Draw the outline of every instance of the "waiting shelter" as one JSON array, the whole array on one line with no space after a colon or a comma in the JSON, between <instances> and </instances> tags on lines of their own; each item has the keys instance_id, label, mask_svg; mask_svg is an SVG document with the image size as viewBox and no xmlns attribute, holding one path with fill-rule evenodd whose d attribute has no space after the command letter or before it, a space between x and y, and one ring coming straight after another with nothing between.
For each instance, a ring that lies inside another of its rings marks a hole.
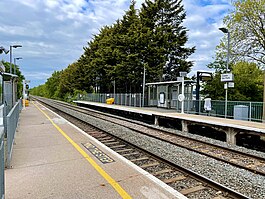
<instances>
[{"instance_id":1,"label":"waiting shelter","mask_svg":"<svg viewBox=\"0 0 265 199\"><path fill-rule=\"evenodd\" d=\"M182 84L181 80L176 80L178 81L169 81L161 82L147 83L146 85L148 88L148 106L155 106L163 108L169 108L167 109L173 108L179 110L181 109L181 103L178 99L178 95L182 94ZM184 109L186 110L190 110L193 106L192 102L193 92L192 92L196 82L192 80L185 80L184 83L184 93L185 97L184 104Z\"/></svg>"}]
</instances>

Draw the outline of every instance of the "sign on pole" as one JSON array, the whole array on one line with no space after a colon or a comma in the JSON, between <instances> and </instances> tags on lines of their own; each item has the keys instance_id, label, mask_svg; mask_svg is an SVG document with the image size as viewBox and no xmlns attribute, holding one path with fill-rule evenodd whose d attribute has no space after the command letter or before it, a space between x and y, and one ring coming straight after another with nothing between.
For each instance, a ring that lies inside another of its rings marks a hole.
<instances>
[{"instance_id":1,"label":"sign on pole","mask_svg":"<svg viewBox=\"0 0 265 199\"><path fill-rule=\"evenodd\" d=\"M232 73L228 73L226 74L221 74L221 82L232 82L234 79L234 75Z\"/></svg>"}]
</instances>

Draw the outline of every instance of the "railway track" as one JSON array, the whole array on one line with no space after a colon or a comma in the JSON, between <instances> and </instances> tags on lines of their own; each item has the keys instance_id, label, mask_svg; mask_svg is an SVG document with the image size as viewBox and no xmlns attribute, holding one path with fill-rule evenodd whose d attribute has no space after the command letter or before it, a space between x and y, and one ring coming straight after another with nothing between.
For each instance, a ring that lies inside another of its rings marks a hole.
<instances>
[{"instance_id":1,"label":"railway track","mask_svg":"<svg viewBox=\"0 0 265 199\"><path fill-rule=\"evenodd\" d=\"M184 195L189 198L219 199L242 198L249 198L237 192L227 187L213 181L212 180L194 172L186 168L182 167L149 152L123 140L104 131L103 131L65 113L59 113L65 118L70 121L90 135L98 140L116 152L156 177L173 188L177 190ZM55 108L47 104L47 105L53 109Z\"/></svg>"},{"instance_id":2,"label":"railway track","mask_svg":"<svg viewBox=\"0 0 265 199\"><path fill-rule=\"evenodd\" d=\"M143 124L139 122L130 120L116 116L108 114L103 113L89 109L81 107L77 107L61 102L63 103L57 101L58 104L65 107L103 120L111 122L137 132L175 145L207 156L227 163L240 168L245 169L254 173L265 176L265 159L261 157L249 154L239 151L219 146L206 142L188 137L183 136L165 131Z\"/></svg>"}]
</instances>

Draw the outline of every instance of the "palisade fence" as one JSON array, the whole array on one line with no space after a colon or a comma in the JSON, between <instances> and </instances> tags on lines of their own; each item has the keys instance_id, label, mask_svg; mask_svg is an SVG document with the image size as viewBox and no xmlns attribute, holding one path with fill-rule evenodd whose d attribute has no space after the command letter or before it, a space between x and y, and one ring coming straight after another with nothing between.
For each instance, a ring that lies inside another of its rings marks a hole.
<instances>
[{"instance_id":1,"label":"palisade fence","mask_svg":"<svg viewBox=\"0 0 265 199\"><path fill-rule=\"evenodd\" d=\"M10 168L10 165L12 153L14 139L16 131L16 130L18 123L19 116L21 104L21 100L19 100L11 110L8 114L6 118L7 118L7 126L6 124L7 132L7 149L6 166L8 168Z\"/></svg>"},{"instance_id":2,"label":"palisade fence","mask_svg":"<svg viewBox=\"0 0 265 199\"><path fill-rule=\"evenodd\" d=\"M115 94L111 93L110 94L104 93L88 93L90 94L82 95L79 94L77 100L82 100L86 101L97 102L106 103L106 100L109 98L114 98L115 100L114 104L119 105L129 106L142 107L142 94L140 93L119 93Z\"/></svg>"},{"instance_id":3,"label":"palisade fence","mask_svg":"<svg viewBox=\"0 0 265 199\"><path fill-rule=\"evenodd\" d=\"M205 101L203 100L195 101L197 100L184 100L184 112L189 114L193 114L206 115L218 117L225 117L231 119L235 119L251 121L260 122L265 122L263 118L263 108L265 105L263 102L233 101L227 101L227 114L225 114L225 101L217 100L211 100L211 111L205 111L204 107ZM118 93L114 95L113 93L108 94L106 93L91 93L84 95L78 95L77 101L78 100L106 103L106 99L110 98L114 98L115 100L114 104L119 105L131 106L142 107L142 93L134 93L136 94L128 93L122 94ZM181 102L175 100L171 100L171 109L176 109L176 112L181 112ZM149 105L147 103L147 98L145 98L145 106L153 106L157 106L157 100L149 100Z\"/></svg>"},{"instance_id":4,"label":"palisade fence","mask_svg":"<svg viewBox=\"0 0 265 199\"><path fill-rule=\"evenodd\" d=\"M249 121L262 122L263 118L263 108L265 104L262 102L257 102L237 101L227 101L227 111L226 118L232 119L236 119ZM207 112L204 108L204 103L206 103L202 100L196 101L197 100L193 100L188 103L191 104L193 108L192 108L188 111L186 113L198 114L203 115L207 115L219 117L225 117L225 101L215 100L211 100L211 111ZM196 111L196 104L200 106L198 108L199 110L200 111Z\"/></svg>"}]
</instances>

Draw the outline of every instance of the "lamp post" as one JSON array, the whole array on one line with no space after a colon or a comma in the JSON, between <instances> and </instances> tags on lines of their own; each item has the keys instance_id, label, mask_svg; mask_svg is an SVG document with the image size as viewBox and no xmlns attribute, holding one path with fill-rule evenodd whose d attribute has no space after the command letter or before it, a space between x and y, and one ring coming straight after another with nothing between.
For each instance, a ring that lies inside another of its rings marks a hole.
<instances>
[{"instance_id":1,"label":"lamp post","mask_svg":"<svg viewBox=\"0 0 265 199\"><path fill-rule=\"evenodd\" d=\"M228 73L229 60L230 50L230 33L228 29L226 28L219 28L219 30L220 30L224 33L228 35L228 39L227 54L227 58L226 69L226 73ZM227 116L227 104L228 88L228 83L226 82L224 86L225 90L225 119Z\"/></svg>"},{"instance_id":2,"label":"lamp post","mask_svg":"<svg viewBox=\"0 0 265 199\"><path fill-rule=\"evenodd\" d=\"M12 75L12 48L15 48L22 47L22 45L10 45L10 72Z\"/></svg>"},{"instance_id":3,"label":"lamp post","mask_svg":"<svg viewBox=\"0 0 265 199\"><path fill-rule=\"evenodd\" d=\"M16 74L16 60L24 59L21 57L17 57L15 58L14 59L14 74Z\"/></svg>"}]
</instances>

